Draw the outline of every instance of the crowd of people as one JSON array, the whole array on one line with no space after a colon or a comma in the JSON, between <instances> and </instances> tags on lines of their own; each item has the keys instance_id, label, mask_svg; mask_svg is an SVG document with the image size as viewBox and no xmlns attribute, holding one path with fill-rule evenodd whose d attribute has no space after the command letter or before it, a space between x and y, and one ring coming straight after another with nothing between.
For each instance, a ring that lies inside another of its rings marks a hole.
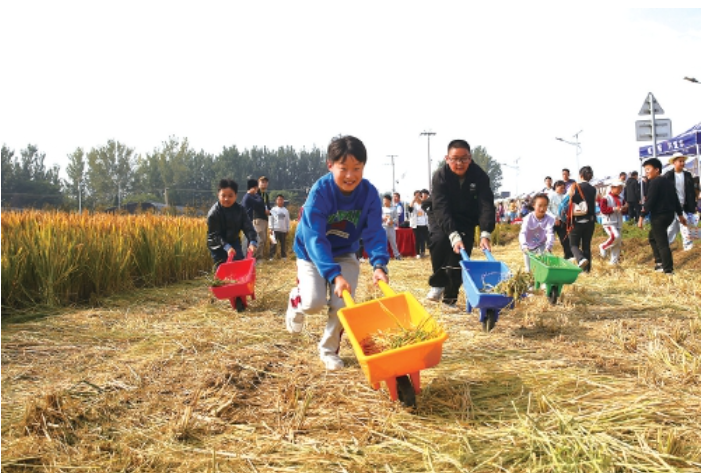
<instances>
[{"instance_id":1,"label":"crowd of people","mask_svg":"<svg viewBox=\"0 0 701 473\"><path fill-rule=\"evenodd\" d=\"M520 200L498 201L495 208L497 222L521 224L520 243L524 252L552 250L555 234L561 244L565 258L580 266L585 271L590 271L592 262L591 242L597 221L601 224L608 237L599 247L599 256L609 259L609 264L617 265L621 259L622 241L621 233L624 222L630 221L642 228L645 221L650 223L649 241L654 258L656 271L673 274L673 262L670 246L681 232L683 249L688 251L693 247L694 231L698 224L699 188L698 180L685 167L688 156L676 152L669 160L670 169L663 174L663 163L657 158L648 159L642 164L646 174L640 178L636 170L629 174L621 172L617 179L604 180L596 186L592 185L593 171L588 165L579 169L579 181L572 180L569 169L562 169L562 179L554 182L550 176L544 177L545 187L533 195Z\"/></svg>"},{"instance_id":2,"label":"crowd of people","mask_svg":"<svg viewBox=\"0 0 701 473\"><path fill-rule=\"evenodd\" d=\"M639 182L636 172L609 182L604 193L591 184L594 173L590 166L581 167L576 181L565 168L560 181L545 177L545 187L531 197L495 204L489 176L472 159L470 145L464 140L453 140L448 144L445 164L433 174L432 193L425 189L416 191L410 204L403 203L398 193L382 195L363 175L368 156L364 144L352 135L332 139L327 152L328 173L314 184L301 211L293 241L297 270L297 284L291 289L285 314L285 321L288 332L298 333L303 330L306 315L328 309L328 321L318 346L320 358L328 370L343 368L339 352L342 328L336 312L344 306L343 295L346 291L353 297L358 284L360 262L366 257L373 269L372 282L389 282L388 264L391 258L401 259L396 237L397 227L411 227L415 237L415 258L424 258L427 248L431 259L428 299L455 308L462 281L460 265L461 251L470 256L475 243L482 249L491 251L491 235L497 222L520 223L519 243L528 269L530 252L553 252L556 234L566 257L587 272L592 266L591 242L597 220L601 222L609 238L598 248L602 257L610 255L610 264L618 264L621 252L621 231L624 220L635 219L640 227L647 218L651 225L649 239L655 259L655 270L673 274L673 264L669 244L681 230L686 250L693 246L689 225L696 225L697 190L690 174L683 169L686 156L674 156L670 161L675 168L662 175L662 163L656 157L644 163L646 181ZM267 191L268 179L262 175L258 180L249 180L241 204L236 202L239 185L231 179L222 179L219 184L218 199L208 214L208 246L215 264L244 258L243 248L262 259L267 238L271 241L268 257L272 259L280 245L282 259L286 258L285 246L290 220L283 195L277 195L273 206ZM478 225L480 229L479 242L474 242Z\"/></svg>"}]
</instances>

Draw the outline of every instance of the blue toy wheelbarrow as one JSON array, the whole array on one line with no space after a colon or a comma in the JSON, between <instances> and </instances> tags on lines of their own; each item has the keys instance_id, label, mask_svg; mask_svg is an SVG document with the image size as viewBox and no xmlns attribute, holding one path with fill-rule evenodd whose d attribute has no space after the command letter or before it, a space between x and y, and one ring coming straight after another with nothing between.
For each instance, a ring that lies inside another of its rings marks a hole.
<instances>
[{"instance_id":1,"label":"blue toy wheelbarrow","mask_svg":"<svg viewBox=\"0 0 701 473\"><path fill-rule=\"evenodd\" d=\"M468 313L474 308L480 309L480 318L484 331L488 332L492 330L498 320L500 311L504 308L513 304L513 298L499 293L486 292L488 289L494 287L501 282L510 278L512 274L505 263L496 261L490 251L484 250L488 261L478 261L470 259L464 248L461 252L462 259L461 264L463 285L466 293L466 309Z\"/></svg>"}]
</instances>

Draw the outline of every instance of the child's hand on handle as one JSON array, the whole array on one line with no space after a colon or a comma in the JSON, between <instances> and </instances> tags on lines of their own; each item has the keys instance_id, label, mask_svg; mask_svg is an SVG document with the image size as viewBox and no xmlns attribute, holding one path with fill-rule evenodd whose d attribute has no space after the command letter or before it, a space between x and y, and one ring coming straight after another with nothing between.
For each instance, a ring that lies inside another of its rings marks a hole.
<instances>
[{"instance_id":1,"label":"child's hand on handle","mask_svg":"<svg viewBox=\"0 0 701 473\"><path fill-rule=\"evenodd\" d=\"M458 243L457 241L453 247L453 251L458 254L460 254L460 251L464 249L465 249L464 245L462 241L459 241Z\"/></svg>"},{"instance_id":2,"label":"child's hand on handle","mask_svg":"<svg viewBox=\"0 0 701 473\"><path fill-rule=\"evenodd\" d=\"M255 252L257 248L255 245L251 244L249 244L248 248L248 252L252 253L256 253Z\"/></svg>"},{"instance_id":3,"label":"child's hand on handle","mask_svg":"<svg viewBox=\"0 0 701 473\"><path fill-rule=\"evenodd\" d=\"M343 290L347 291L352 294L351 286L347 281L342 275L338 275L334 280L334 294L338 297L342 299L343 297Z\"/></svg>"},{"instance_id":4,"label":"child's hand on handle","mask_svg":"<svg viewBox=\"0 0 701 473\"><path fill-rule=\"evenodd\" d=\"M389 284L389 280L388 276L382 269L378 268L374 270L373 275L373 282L375 285L379 282L377 281L382 281L386 283L387 284Z\"/></svg>"},{"instance_id":5,"label":"child's hand on handle","mask_svg":"<svg viewBox=\"0 0 701 473\"><path fill-rule=\"evenodd\" d=\"M233 247L229 249L227 253L228 253L228 259L232 261L236 254L236 253L235 249Z\"/></svg>"}]
</instances>

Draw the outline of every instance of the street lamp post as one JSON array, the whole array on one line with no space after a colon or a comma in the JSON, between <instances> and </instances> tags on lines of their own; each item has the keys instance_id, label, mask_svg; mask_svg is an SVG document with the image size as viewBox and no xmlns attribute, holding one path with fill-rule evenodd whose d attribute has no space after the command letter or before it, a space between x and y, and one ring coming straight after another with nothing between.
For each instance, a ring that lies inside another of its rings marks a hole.
<instances>
[{"instance_id":1,"label":"street lamp post","mask_svg":"<svg viewBox=\"0 0 701 473\"><path fill-rule=\"evenodd\" d=\"M556 137L555 139L562 142L572 145L576 147L576 168L575 172L579 174L579 156L581 152L581 145L579 140L579 136L584 130L580 130L572 136L575 138L575 141L569 141L564 139L560 137Z\"/></svg>"},{"instance_id":2,"label":"street lamp post","mask_svg":"<svg viewBox=\"0 0 701 473\"><path fill-rule=\"evenodd\" d=\"M515 164L511 165L506 163L499 163L502 165L513 169L517 172L516 173L515 197L518 197L518 184L520 172L520 167L518 164L519 160L520 162L521 156L514 160Z\"/></svg>"},{"instance_id":3,"label":"street lamp post","mask_svg":"<svg viewBox=\"0 0 701 473\"><path fill-rule=\"evenodd\" d=\"M392 189L393 195L395 192L395 165L394 158L399 156L397 155L386 155L391 159L392 173Z\"/></svg>"},{"instance_id":4,"label":"street lamp post","mask_svg":"<svg viewBox=\"0 0 701 473\"><path fill-rule=\"evenodd\" d=\"M432 179L431 176L431 168L430 145L430 137L436 135L436 132L428 131L424 131L420 133L420 136L427 136L428 150L428 174L429 184L428 188L430 192L431 190Z\"/></svg>"}]
</instances>

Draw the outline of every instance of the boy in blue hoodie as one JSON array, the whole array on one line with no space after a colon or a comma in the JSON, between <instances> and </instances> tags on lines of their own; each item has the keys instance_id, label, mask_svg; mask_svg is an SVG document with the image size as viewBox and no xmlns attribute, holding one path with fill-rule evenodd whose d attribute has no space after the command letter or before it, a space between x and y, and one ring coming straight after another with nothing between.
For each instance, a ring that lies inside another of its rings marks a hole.
<instances>
[{"instance_id":1,"label":"boy in blue hoodie","mask_svg":"<svg viewBox=\"0 0 701 473\"><path fill-rule=\"evenodd\" d=\"M315 183L304 205L304 211L297 227L293 247L297 257L297 273L298 285L291 292L286 315L286 323L289 333L299 333L303 330L305 314L319 313L328 305L328 323L319 344L320 357L328 370L342 369L344 364L338 355L343 328L336 314L344 305L342 293L345 289L353 295L359 278L359 264L356 254L361 236L373 268L373 282L380 280L389 283L387 266L389 259L386 234L382 226L382 214L379 192L363 175L367 154L364 144L356 137L344 136L335 139L328 145L327 166L330 172Z\"/></svg>"}]
</instances>

